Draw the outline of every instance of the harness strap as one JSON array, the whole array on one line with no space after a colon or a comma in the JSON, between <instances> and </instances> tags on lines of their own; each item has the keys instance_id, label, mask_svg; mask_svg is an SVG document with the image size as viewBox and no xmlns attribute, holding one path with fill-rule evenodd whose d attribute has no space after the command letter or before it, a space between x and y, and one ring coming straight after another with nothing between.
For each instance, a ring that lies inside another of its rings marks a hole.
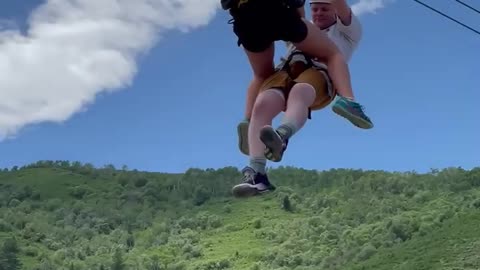
<instances>
[{"instance_id":1,"label":"harness strap","mask_svg":"<svg viewBox=\"0 0 480 270\"><path fill-rule=\"evenodd\" d=\"M311 57L308 56L302 52L297 50L292 52L285 61L281 69L284 71L286 71L288 75L292 78L293 78L290 67L290 63L292 62L294 56L298 55L302 55L305 59L307 62L307 68L313 67L314 65L312 60Z\"/></svg>"},{"instance_id":2,"label":"harness strap","mask_svg":"<svg viewBox=\"0 0 480 270\"><path fill-rule=\"evenodd\" d=\"M290 64L292 61L294 56L299 55L303 56L307 63L306 64L306 69L310 68L314 66L312 59L308 56L302 52L297 50L292 52L285 61L282 67L281 66L281 70L286 72L287 73L289 77L293 79L293 76L291 72L291 68ZM288 86L288 89L291 89L296 83L296 82L292 80ZM307 117L308 119L312 119L311 116L311 108L308 108Z\"/></svg>"}]
</instances>

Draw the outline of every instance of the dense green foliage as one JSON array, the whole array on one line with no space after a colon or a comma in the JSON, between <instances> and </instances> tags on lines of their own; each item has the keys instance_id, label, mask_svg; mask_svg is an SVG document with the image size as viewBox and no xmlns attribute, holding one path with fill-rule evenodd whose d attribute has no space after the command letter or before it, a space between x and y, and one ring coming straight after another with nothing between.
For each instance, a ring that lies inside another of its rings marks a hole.
<instances>
[{"instance_id":1,"label":"dense green foliage","mask_svg":"<svg viewBox=\"0 0 480 270\"><path fill-rule=\"evenodd\" d=\"M320 172L288 167L283 167L269 171L270 178L278 187L274 193L247 199L233 199L230 194L231 187L241 179L240 172L235 168L211 169L205 170L191 169L183 174L165 174L115 168L111 165L99 168L77 162L57 161L44 161L24 167L0 171L0 270L24 269L29 270L128 270L211 270L234 269L244 270L285 269L301 270L336 269L348 270L401 269L480 269L480 232L477 228L480 220L480 168L465 170L458 168L433 170L429 173L368 171L339 169Z\"/></svg>"}]
</instances>

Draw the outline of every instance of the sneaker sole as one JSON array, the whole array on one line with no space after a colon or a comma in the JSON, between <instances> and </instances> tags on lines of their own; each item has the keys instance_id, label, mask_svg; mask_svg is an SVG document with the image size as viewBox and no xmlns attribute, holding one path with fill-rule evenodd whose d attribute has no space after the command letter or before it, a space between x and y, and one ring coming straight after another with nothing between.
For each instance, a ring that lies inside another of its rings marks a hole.
<instances>
[{"instance_id":1,"label":"sneaker sole","mask_svg":"<svg viewBox=\"0 0 480 270\"><path fill-rule=\"evenodd\" d=\"M272 153L273 157L273 159L268 159L275 162L277 162L281 161L282 157L283 142L281 140L277 135L275 131L271 126L267 126L267 127L262 128L260 132L260 140L264 143L267 148L269 148Z\"/></svg>"},{"instance_id":2,"label":"sneaker sole","mask_svg":"<svg viewBox=\"0 0 480 270\"><path fill-rule=\"evenodd\" d=\"M260 194L261 192L254 188L246 185L239 185L232 188L232 194L236 197L237 197L241 198L254 196Z\"/></svg>"},{"instance_id":3,"label":"sneaker sole","mask_svg":"<svg viewBox=\"0 0 480 270\"><path fill-rule=\"evenodd\" d=\"M349 112L340 107L333 106L332 109L335 113L348 120L354 125L360 128L365 129L369 129L373 128L373 124L367 122L361 118L357 117L358 116L353 115Z\"/></svg>"},{"instance_id":4,"label":"sneaker sole","mask_svg":"<svg viewBox=\"0 0 480 270\"><path fill-rule=\"evenodd\" d=\"M237 127L238 141L238 145L240 152L244 153L243 154L248 156L249 155L248 138L248 123L242 122Z\"/></svg>"}]
</instances>

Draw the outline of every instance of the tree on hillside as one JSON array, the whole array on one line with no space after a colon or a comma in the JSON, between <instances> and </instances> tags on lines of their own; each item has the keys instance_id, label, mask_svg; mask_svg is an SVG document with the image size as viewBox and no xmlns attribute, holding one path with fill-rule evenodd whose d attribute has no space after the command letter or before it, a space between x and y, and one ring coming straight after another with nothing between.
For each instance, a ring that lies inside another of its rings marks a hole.
<instances>
[{"instance_id":1,"label":"tree on hillside","mask_svg":"<svg viewBox=\"0 0 480 270\"><path fill-rule=\"evenodd\" d=\"M287 211L290 212L294 209L293 208L289 198L288 195L285 195L282 202L282 208Z\"/></svg>"},{"instance_id":2,"label":"tree on hillside","mask_svg":"<svg viewBox=\"0 0 480 270\"><path fill-rule=\"evenodd\" d=\"M0 269L3 270L17 270L21 269L22 265L18 257L19 249L15 238L10 238L6 240L5 241L2 246L0 252Z\"/></svg>"},{"instance_id":3,"label":"tree on hillside","mask_svg":"<svg viewBox=\"0 0 480 270\"><path fill-rule=\"evenodd\" d=\"M162 268L160 260L160 257L157 255L153 255L150 259L148 263L146 263L146 266L147 270L161 270Z\"/></svg>"},{"instance_id":4,"label":"tree on hillside","mask_svg":"<svg viewBox=\"0 0 480 270\"><path fill-rule=\"evenodd\" d=\"M134 236L130 233L127 238L126 243L128 248L131 249L135 246L135 241Z\"/></svg>"},{"instance_id":5,"label":"tree on hillside","mask_svg":"<svg viewBox=\"0 0 480 270\"><path fill-rule=\"evenodd\" d=\"M117 248L114 254L113 261L111 268L111 270L126 270L126 266L124 262L123 256L121 252L120 248Z\"/></svg>"}]
</instances>

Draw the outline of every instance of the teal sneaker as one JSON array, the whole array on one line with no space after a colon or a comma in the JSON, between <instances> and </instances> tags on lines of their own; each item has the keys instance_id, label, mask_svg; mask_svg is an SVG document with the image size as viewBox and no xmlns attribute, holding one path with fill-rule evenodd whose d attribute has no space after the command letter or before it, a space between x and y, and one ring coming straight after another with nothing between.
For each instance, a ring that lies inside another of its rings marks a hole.
<instances>
[{"instance_id":1,"label":"teal sneaker","mask_svg":"<svg viewBox=\"0 0 480 270\"><path fill-rule=\"evenodd\" d=\"M333 106L332 105L332 110L337 114L347 119L354 125L360 128L369 129L373 128L373 124L370 119L363 111L363 106L356 102L348 99L344 97L338 96L338 97Z\"/></svg>"},{"instance_id":2,"label":"teal sneaker","mask_svg":"<svg viewBox=\"0 0 480 270\"><path fill-rule=\"evenodd\" d=\"M250 121L244 120L237 125L238 143L239 150L244 154L248 156L249 155L248 138L248 132L249 122Z\"/></svg>"}]
</instances>

